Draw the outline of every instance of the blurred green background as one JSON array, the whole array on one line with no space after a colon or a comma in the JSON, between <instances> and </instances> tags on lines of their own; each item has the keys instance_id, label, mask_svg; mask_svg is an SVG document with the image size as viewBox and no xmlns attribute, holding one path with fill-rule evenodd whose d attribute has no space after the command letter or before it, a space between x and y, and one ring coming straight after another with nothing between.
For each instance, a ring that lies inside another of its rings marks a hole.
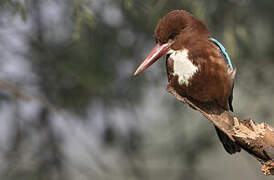
<instances>
[{"instance_id":1,"label":"blurred green background","mask_svg":"<svg viewBox=\"0 0 274 180\"><path fill-rule=\"evenodd\" d=\"M260 180L274 178L262 176L258 162L245 152L232 156L226 153L218 140L212 125L196 111L181 103L165 91L167 81L164 58L140 75L133 77L133 72L154 45L153 31L159 19L168 12L175 9L187 10L203 21L210 29L213 36L224 44L238 73L234 93L234 108L237 115L242 118L250 117L258 122L264 121L273 125L274 114L273 110L274 100L274 60L274 29L274 1L266 0L137 0L0 0L0 165L0 180L145 180L226 180L237 179Z\"/></svg>"}]
</instances>

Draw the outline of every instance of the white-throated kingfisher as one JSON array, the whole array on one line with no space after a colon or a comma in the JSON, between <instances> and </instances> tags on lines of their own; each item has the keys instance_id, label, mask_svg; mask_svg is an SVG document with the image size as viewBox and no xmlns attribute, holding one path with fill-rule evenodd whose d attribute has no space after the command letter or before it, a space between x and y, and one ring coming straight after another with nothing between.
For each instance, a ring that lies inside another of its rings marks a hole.
<instances>
[{"instance_id":1,"label":"white-throated kingfisher","mask_svg":"<svg viewBox=\"0 0 274 180\"><path fill-rule=\"evenodd\" d=\"M236 71L234 70L229 57L224 47L216 39L212 38L208 28L200 21L189 13L183 10L174 10L163 17L158 23L154 32L155 39L157 44L151 51L135 72L134 75L138 74L146 69L161 57L166 55L166 68L168 77L169 85L173 87L177 93L184 97L190 97L200 102L213 102L225 110L229 111L229 110L233 111L232 102L234 82L234 79ZM219 138L227 152L231 154L241 151L240 147L231 140L228 136L215 126Z\"/></svg>"}]
</instances>

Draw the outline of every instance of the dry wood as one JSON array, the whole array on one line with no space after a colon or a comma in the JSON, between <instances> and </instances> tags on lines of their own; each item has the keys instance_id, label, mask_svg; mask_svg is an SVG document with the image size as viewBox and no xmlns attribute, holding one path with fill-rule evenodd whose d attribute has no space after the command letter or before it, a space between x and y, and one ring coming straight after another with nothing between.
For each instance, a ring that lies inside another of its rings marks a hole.
<instances>
[{"instance_id":1,"label":"dry wood","mask_svg":"<svg viewBox=\"0 0 274 180\"><path fill-rule=\"evenodd\" d=\"M258 160L262 165L261 171L266 175L274 175L274 129L266 123L261 123L259 124L254 122L250 119L243 120L238 118L232 113L221 108L214 103L204 103L198 102L193 99L189 97L183 97L176 93L176 92L172 87L168 85L167 87L167 91L176 97L180 101L186 103L194 109L197 110L205 117L225 133L235 142L242 148Z\"/></svg>"}]
</instances>

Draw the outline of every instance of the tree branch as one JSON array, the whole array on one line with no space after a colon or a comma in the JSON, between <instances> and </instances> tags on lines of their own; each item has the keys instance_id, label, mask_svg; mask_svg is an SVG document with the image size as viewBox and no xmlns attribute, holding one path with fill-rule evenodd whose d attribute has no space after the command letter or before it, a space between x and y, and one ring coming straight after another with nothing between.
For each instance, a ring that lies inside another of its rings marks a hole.
<instances>
[{"instance_id":1,"label":"tree branch","mask_svg":"<svg viewBox=\"0 0 274 180\"><path fill-rule=\"evenodd\" d=\"M238 118L232 113L221 108L214 103L202 103L195 100L190 97L183 97L178 94L172 87L168 85L167 87L167 91L180 101L186 103L191 107L196 110L197 110L205 117L230 137L230 139L237 143L240 147L246 151L258 160L262 165L261 171L266 175L274 175L274 129L266 123L261 123L259 124L254 122L250 119L243 120Z\"/></svg>"}]
</instances>

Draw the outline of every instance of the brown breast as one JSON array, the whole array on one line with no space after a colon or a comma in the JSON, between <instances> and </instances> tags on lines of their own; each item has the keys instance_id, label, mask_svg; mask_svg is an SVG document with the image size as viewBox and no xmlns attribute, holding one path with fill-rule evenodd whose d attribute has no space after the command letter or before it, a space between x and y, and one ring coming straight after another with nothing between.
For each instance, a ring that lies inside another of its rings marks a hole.
<instances>
[{"instance_id":1,"label":"brown breast","mask_svg":"<svg viewBox=\"0 0 274 180\"><path fill-rule=\"evenodd\" d=\"M221 106L226 109L228 109L228 98L231 92L233 79L232 78L226 63L225 62L222 55L217 47L213 43L207 42L198 42L189 49L188 54L188 58L197 68L198 66L198 71L193 75L189 81L188 85L179 83L179 79L178 75L174 73L174 59L172 59L172 56L167 56L166 62L166 66L168 77L169 84L182 96L189 96L199 101L204 102L215 101Z\"/></svg>"}]
</instances>

